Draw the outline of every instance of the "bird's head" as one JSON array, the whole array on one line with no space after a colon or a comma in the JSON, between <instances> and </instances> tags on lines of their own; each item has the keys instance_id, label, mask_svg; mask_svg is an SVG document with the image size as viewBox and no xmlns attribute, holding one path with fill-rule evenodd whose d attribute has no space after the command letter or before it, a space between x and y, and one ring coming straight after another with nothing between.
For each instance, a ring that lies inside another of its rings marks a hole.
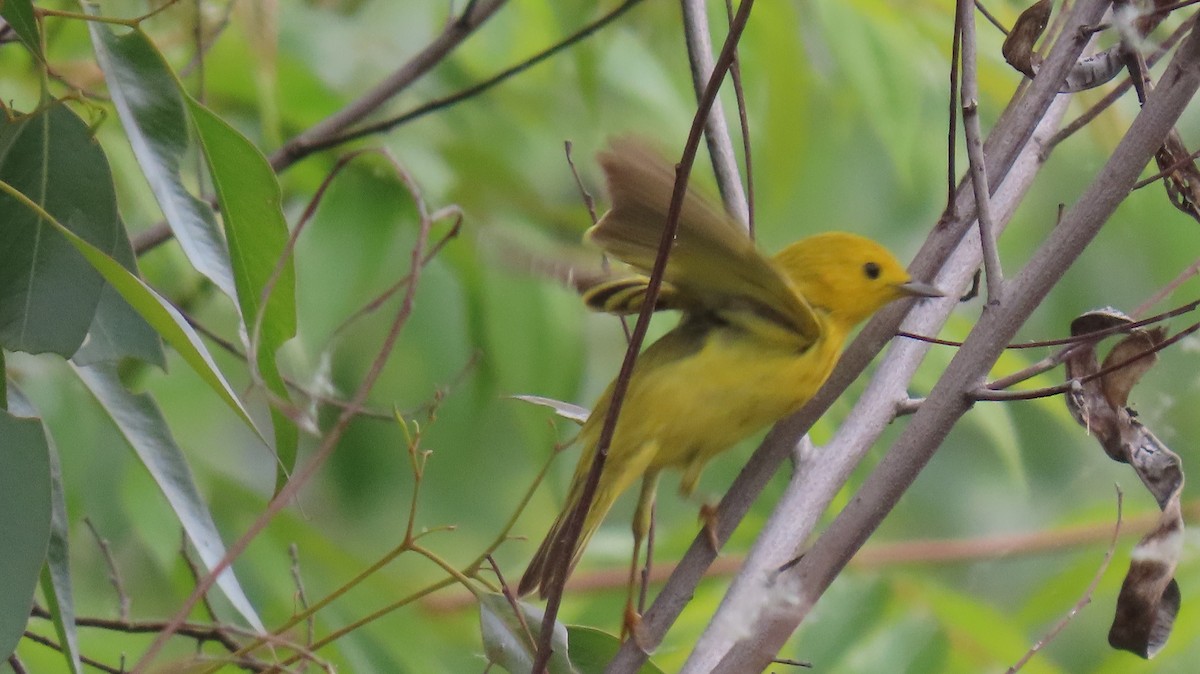
<instances>
[{"instance_id":1,"label":"bird's head","mask_svg":"<svg viewBox=\"0 0 1200 674\"><path fill-rule=\"evenodd\" d=\"M886 249L874 241L858 235L840 232L830 232L805 238L786 247L773 259L814 309L823 312L834 325L846 332L889 302L908 296L935 297L944 294L931 285L914 281L897 259Z\"/></svg>"}]
</instances>

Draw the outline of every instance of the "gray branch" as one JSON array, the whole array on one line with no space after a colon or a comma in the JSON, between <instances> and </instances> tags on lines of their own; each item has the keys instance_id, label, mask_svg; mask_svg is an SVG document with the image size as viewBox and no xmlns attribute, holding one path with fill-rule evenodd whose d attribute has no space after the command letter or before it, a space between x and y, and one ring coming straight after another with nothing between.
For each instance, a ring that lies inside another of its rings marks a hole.
<instances>
[{"instance_id":1,"label":"gray branch","mask_svg":"<svg viewBox=\"0 0 1200 674\"><path fill-rule=\"evenodd\" d=\"M929 344L910 340L895 341L868 386L832 440L820 451L819 456L797 467L788 486L705 632L684 668L683 673L709 672L748 629L757 629L747 617L747 607L762 608L771 605L771 579L779 568L797 557L839 490L894 417L899 405L908 399L907 387ZM1056 132L1070 100L1064 96L1055 102L992 200L997 235L1007 225L1041 167L1043 143ZM949 258L936 280L937 287L950 291L966 287L981 262L979 228L972 228ZM920 305L909 314L901 328L919 334L936 334L956 306L956 297Z\"/></svg>"},{"instance_id":2,"label":"gray branch","mask_svg":"<svg viewBox=\"0 0 1200 674\"><path fill-rule=\"evenodd\" d=\"M1013 281L1004 304L989 306L912 420L856 495L802 559L775 579L775 593L791 590L790 603L762 617L750 629L751 633L729 650L712 672L758 672L766 666L830 584L920 473L955 423L972 406L968 393L990 369L1007 343L1098 232L1129 191L1200 86L1200 38L1192 34L1180 48L1161 81L1096 179Z\"/></svg>"},{"instance_id":3,"label":"gray branch","mask_svg":"<svg viewBox=\"0 0 1200 674\"><path fill-rule=\"evenodd\" d=\"M897 328L909 307L898 303L880 312L848 347L826 384L802 410L777 424L745 466L719 506L715 532L719 542L725 542L781 464L809 428L894 336ZM1038 75L1019 99L1011 102L983 146L989 174L995 186L1003 183L1057 95L1059 86L1091 37L1072 27L1056 41ZM697 537L643 618L639 635L643 646L654 647L681 612L716 555L705 534ZM932 279L974 224L974 203L970 184L961 184L956 195L956 218L937 223L909 270L918 279ZM1065 25L1075 27L1097 24L1108 5L1107 0L1082 0L1071 9ZM612 673L636 671L647 655L632 641L626 642L606 671Z\"/></svg>"},{"instance_id":4,"label":"gray branch","mask_svg":"<svg viewBox=\"0 0 1200 674\"><path fill-rule=\"evenodd\" d=\"M727 211L738 219L744 226L748 226L749 210L723 108L718 98L713 105L705 121L705 138L716 177L719 191ZM714 68L713 50L704 0L681 0L685 37L696 97L700 97Z\"/></svg>"}]
</instances>

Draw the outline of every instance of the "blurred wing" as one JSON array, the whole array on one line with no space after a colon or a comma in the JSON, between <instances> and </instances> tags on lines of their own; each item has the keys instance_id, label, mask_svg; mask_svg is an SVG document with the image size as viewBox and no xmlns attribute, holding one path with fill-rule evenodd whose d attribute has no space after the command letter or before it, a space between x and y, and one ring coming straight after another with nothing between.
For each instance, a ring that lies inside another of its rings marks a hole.
<instances>
[{"instance_id":1,"label":"blurred wing","mask_svg":"<svg viewBox=\"0 0 1200 674\"><path fill-rule=\"evenodd\" d=\"M762 255L740 227L728 215L689 189L685 195L677 235L663 279L687 300L674 302L680 308L696 306L719 310L729 308L748 309L790 329L809 342L819 336L820 326L810 307L769 259ZM598 157L607 179L612 208L588 233L588 238L614 256L648 273L652 269L665 225L675 180L675 169L639 141L624 137L613 141L611 148Z\"/></svg>"},{"instance_id":2,"label":"blurred wing","mask_svg":"<svg viewBox=\"0 0 1200 674\"><path fill-rule=\"evenodd\" d=\"M649 282L648 277L638 275L613 279L592 286L583 291L582 298L591 310L619 315L631 315L640 313L643 306ZM687 297L677 291L670 283L662 283L653 311L676 310L686 310L695 308L689 305Z\"/></svg>"}]
</instances>

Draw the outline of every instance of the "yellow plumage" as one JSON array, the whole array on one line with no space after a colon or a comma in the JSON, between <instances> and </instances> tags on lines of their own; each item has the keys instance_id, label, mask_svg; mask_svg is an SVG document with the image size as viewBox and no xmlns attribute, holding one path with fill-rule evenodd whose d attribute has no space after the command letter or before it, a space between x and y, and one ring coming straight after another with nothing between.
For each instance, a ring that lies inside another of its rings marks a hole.
<instances>
[{"instance_id":1,"label":"yellow plumage","mask_svg":"<svg viewBox=\"0 0 1200 674\"><path fill-rule=\"evenodd\" d=\"M642 476L643 488L634 522L635 554L648 525L658 475L663 468L682 468L681 493L691 494L707 461L753 432L794 411L808 401L832 371L849 330L879 308L906 295L937 295L932 287L914 282L888 250L868 239L848 233L823 233L793 243L771 259L761 254L739 225L720 210L689 190L685 198L678 231L656 308L682 310L681 323L645 350L637 360L594 499L585 520L578 543L568 553L561 544L563 523L580 498L608 408L613 385L601 396L576 440L583 448L563 510L519 582L520 595L537 589L544 595L556 570L553 560L569 553L571 569L618 496ZM613 208L588 233L588 239L638 270L648 273L655 259L675 180L674 168L634 140L621 139L599 157L608 183ZM594 309L625 315L640 312L648 279L641 275L604 282L585 293L585 301Z\"/></svg>"}]
</instances>

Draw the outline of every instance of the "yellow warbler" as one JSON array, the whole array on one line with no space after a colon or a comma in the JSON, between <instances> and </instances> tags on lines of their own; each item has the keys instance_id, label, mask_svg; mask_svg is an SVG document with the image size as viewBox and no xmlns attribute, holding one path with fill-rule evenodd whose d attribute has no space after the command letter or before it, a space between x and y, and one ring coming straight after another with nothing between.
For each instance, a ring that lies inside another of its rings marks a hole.
<instances>
[{"instance_id":1,"label":"yellow warbler","mask_svg":"<svg viewBox=\"0 0 1200 674\"><path fill-rule=\"evenodd\" d=\"M569 555L571 570L617 497L640 476L643 481L634 521L634 570L641 543L648 529L658 477L663 468L682 468L681 493L691 495L707 461L750 434L803 406L827 378L851 329L883 305L906 296L940 296L931 285L913 281L893 255L874 241L848 233L822 233L791 244L772 258L762 255L737 222L690 190L685 196L677 233L655 309L681 309L681 323L645 350L636 362L595 495L574 548L567 551L562 540L565 521L580 499L610 402L612 384L600 398L576 440L583 448L563 509L519 582L520 595L538 589L544 598L563 555ZM676 178L674 168L637 141L622 138L599 156L612 200L611 210L587 233L587 238L615 257L646 273L653 267ZM621 314L640 312L648 280L644 275L600 283L584 294L591 308Z\"/></svg>"}]
</instances>

